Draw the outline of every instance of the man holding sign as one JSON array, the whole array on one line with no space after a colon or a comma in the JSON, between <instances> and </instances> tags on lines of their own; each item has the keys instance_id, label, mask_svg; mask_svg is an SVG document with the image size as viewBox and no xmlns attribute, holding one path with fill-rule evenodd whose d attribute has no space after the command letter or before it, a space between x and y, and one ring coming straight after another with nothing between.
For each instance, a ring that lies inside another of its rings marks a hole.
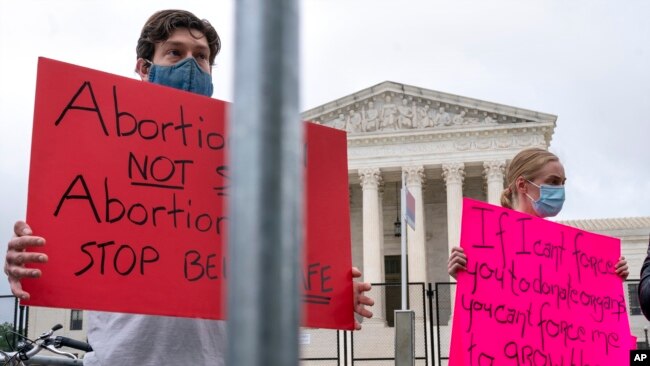
<instances>
[{"instance_id":1,"label":"man holding sign","mask_svg":"<svg viewBox=\"0 0 650 366\"><path fill-rule=\"evenodd\" d=\"M84 361L86 365L130 364L149 365L172 364L224 364L225 330L223 321L101 312L89 312L88 339L95 351L88 354ZM136 71L142 80L206 96L212 96L211 66L220 48L220 39L215 29L206 21L198 18L189 12L178 10L159 11L151 16L143 28L138 42ZM26 248L35 248L45 245L45 238L34 236L30 227L25 222L19 221L14 226L15 237L9 242L5 268L14 295L25 300L31 296L22 289L21 279L41 277L40 269L26 268L24 264L48 262L48 257L43 253L25 251ZM372 313L363 307L370 306L374 302L362 293L370 289L370 284L354 282L354 311L362 316L371 317ZM353 267L351 276L360 277L361 273ZM66 196L75 197L73 192Z\"/></svg>"}]
</instances>

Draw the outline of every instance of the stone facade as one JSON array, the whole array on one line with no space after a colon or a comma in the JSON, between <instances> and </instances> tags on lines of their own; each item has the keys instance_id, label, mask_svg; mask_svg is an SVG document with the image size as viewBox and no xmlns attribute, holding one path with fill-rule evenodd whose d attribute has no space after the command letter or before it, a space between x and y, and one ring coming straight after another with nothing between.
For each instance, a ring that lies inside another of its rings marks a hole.
<instances>
[{"instance_id":1,"label":"stone facade","mask_svg":"<svg viewBox=\"0 0 650 366\"><path fill-rule=\"evenodd\" d=\"M385 279L382 271L384 256L400 255L400 241L392 233L398 208L398 200L395 193L404 180L416 199L416 210L422 218L408 236L409 264L409 281L414 282L445 282L449 280L446 270L446 265L449 249L459 243L461 207L463 196L498 204L503 184L505 165L519 150L528 147L549 148L557 117L552 115L419 88L391 82L385 82L302 113L303 119L347 131L348 141L349 183L351 188L351 212L353 260L363 271L368 282L381 282ZM379 191L373 187L378 180L384 185L384 193L379 203ZM365 188L369 185L366 173L372 171L372 187ZM376 238L378 227L383 227L383 234ZM358 181L363 188L357 190Z\"/></svg>"}]
</instances>

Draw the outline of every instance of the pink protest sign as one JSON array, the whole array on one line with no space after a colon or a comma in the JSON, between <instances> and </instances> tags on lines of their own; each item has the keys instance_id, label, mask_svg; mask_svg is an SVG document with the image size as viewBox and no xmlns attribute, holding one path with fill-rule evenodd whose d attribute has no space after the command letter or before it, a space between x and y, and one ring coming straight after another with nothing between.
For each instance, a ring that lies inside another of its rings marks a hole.
<instances>
[{"instance_id":1,"label":"pink protest sign","mask_svg":"<svg viewBox=\"0 0 650 366\"><path fill-rule=\"evenodd\" d=\"M450 362L451 366L488 365L619 365L627 364L632 343L621 279L613 271L620 255L620 240L584 231L500 207L464 198L461 235L461 244L468 257L467 270L459 273L456 293Z\"/></svg>"}]
</instances>

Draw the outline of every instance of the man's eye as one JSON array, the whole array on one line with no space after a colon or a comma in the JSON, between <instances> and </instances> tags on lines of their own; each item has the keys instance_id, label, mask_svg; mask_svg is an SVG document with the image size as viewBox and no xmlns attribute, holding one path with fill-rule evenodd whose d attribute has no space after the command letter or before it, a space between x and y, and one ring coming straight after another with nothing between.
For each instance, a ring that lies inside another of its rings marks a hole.
<instances>
[{"instance_id":1,"label":"man's eye","mask_svg":"<svg viewBox=\"0 0 650 366\"><path fill-rule=\"evenodd\" d=\"M168 50L167 53L168 55L173 56L180 56L180 52L177 50Z\"/></svg>"},{"instance_id":2,"label":"man's eye","mask_svg":"<svg viewBox=\"0 0 650 366\"><path fill-rule=\"evenodd\" d=\"M197 57L197 59L202 60L207 60L207 55L200 53L202 54L198 54Z\"/></svg>"}]
</instances>

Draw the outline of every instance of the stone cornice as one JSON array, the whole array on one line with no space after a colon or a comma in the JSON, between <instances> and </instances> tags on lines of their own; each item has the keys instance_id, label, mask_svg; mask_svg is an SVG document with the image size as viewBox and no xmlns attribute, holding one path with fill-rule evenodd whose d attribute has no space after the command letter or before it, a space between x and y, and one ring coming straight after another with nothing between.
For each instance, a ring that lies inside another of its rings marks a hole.
<instances>
[{"instance_id":1,"label":"stone cornice","mask_svg":"<svg viewBox=\"0 0 650 366\"><path fill-rule=\"evenodd\" d=\"M397 167L407 165L419 165L430 166L455 161L473 162L480 161L511 159L521 149L531 147L547 148L549 143L551 126L543 123L537 123L528 127L518 126L512 127L498 126L482 129L417 132L398 134L367 135L363 137L348 136L348 159L349 169L354 170L365 167Z\"/></svg>"},{"instance_id":2,"label":"stone cornice","mask_svg":"<svg viewBox=\"0 0 650 366\"><path fill-rule=\"evenodd\" d=\"M513 134L543 134L547 147L550 143L554 128L554 124L550 122L535 122L537 123L516 124L498 125L486 127L487 126L471 126L460 128L449 127L431 130L419 130L401 131L397 133L394 131L383 131L365 134L348 135L348 147L369 146L391 144L406 144L416 142L443 141L452 140L465 137L472 137L503 136Z\"/></svg>"},{"instance_id":3,"label":"stone cornice","mask_svg":"<svg viewBox=\"0 0 650 366\"><path fill-rule=\"evenodd\" d=\"M632 217L628 218L619 218L597 219L567 220L557 221L559 223L588 231L600 231L617 230L640 229L650 229L650 217Z\"/></svg>"},{"instance_id":4,"label":"stone cornice","mask_svg":"<svg viewBox=\"0 0 650 366\"><path fill-rule=\"evenodd\" d=\"M412 98L419 98L436 102L443 106L456 106L468 110L473 110L496 115L503 118L495 118L500 123L504 117L510 122L523 122L532 121L536 122L547 121L555 124L557 116L553 115L481 100L447 93L417 87L393 82L387 81L371 87L303 112L301 116L305 120L319 120L322 116L339 111L345 108L358 108L359 104L367 100L373 99L386 93L392 93L396 96L406 96Z\"/></svg>"}]
</instances>

